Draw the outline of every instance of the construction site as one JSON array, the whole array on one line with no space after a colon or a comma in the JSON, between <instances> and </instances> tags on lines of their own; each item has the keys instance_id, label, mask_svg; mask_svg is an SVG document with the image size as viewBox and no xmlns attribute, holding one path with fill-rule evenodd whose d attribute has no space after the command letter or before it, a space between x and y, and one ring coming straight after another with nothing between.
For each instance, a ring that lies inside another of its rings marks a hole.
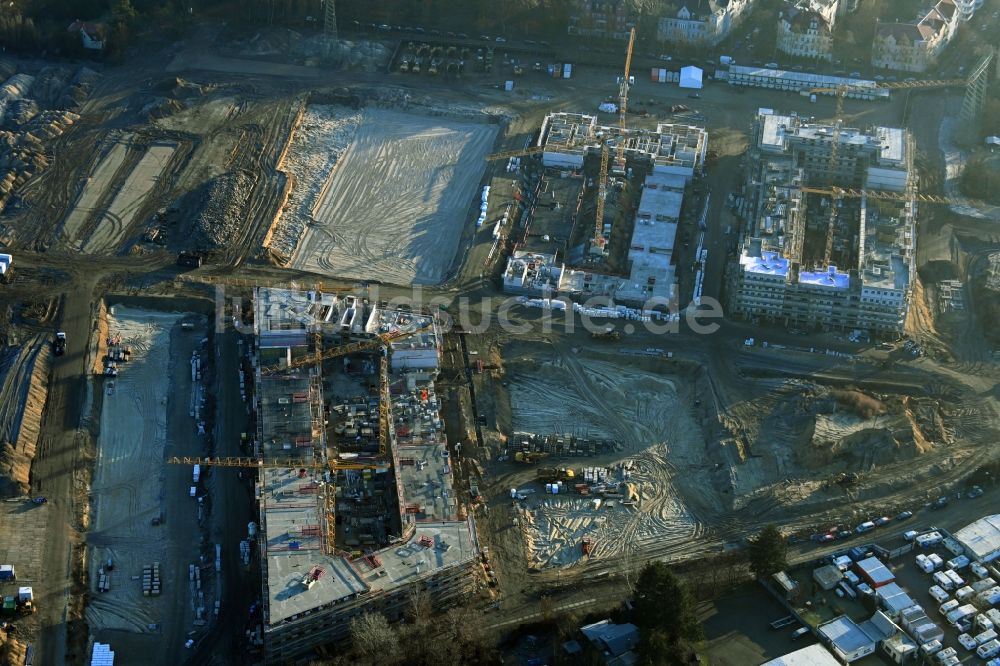
<instances>
[{"instance_id":1,"label":"construction site","mask_svg":"<svg viewBox=\"0 0 1000 666\"><path fill-rule=\"evenodd\" d=\"M406 626L416 613L484 617L490 642L545 621L550 603L581 614L618 605L648 559L681 566L739 550L767 523L792 538L794 558L815 559L813 536L840 535L861 520L915 510L961 491L997 463L996 339L990 329L1000 287L995 211L950 195L961 165L948 128L976 117L993 64L984 58L966 81L884 82L833 77L837 87L810 94L808 75L743 68L799 87L739 92L756 81L721 66L697 93L631 76L636 67L661 64L637 51L630 31L604 66L572 64L553 47L451 36L397 38L379 26L336 38L324 12L322 34L198 32L117 65L83 66L0 58L0 494L0 591L15 631L3 633L9 655L33 653L42 665L87 663L94 653L121 663L286 663L341 654L353 620L371 611ZM703 334L690 320L714 301L722 304L715 329ZM933 520L960 519L953 506ZM441 638L431 619L426 641Z\"/></svg>"},{"instance_id":2,"label":"construction site","mask_svg":"<svg viewBox=\"0 0 1000 666\"><path fill-rule=\"evenodd\" d=\"M400 618L412 589L427 589L435 606L447 605L481 583L480 551L474 519L468 514L452 477L452 455L461 456L461 442L448 443L434 384L440 365L441 332L435 316L383 308L353 296L259 288L255 294L255 433L252 454L264 467L255 494L259 498L260 528L253 550L260 560L263 579L262 632L252 633L251 643L264 646L265 656L281 661L347 635L348 620L363 607L374 607L392 619Z\"/></svg>"}]
</instances>

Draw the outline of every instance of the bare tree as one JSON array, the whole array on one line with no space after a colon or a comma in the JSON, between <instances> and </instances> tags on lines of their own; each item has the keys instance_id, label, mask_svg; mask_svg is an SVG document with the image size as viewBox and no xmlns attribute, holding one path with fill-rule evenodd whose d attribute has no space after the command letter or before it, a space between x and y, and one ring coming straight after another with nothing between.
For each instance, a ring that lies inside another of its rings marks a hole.
<instances>
[{"instance_id":1,"label":"bare tree","mask_svg":"<svg viewBox=\"0 0 1000 666\"><path fill-rule=\"evenodd\" d=\"M412 588L409 593L408 604L406 615L408 622L416 627L423 627L428 623L433 612L428 593L427 591L418 586Z\"/></svg>"},{"instance_id":2,"label":"bare tree","mask_svg":"<svg viewBox=\"0 0 1000 666\"><path fill-rule=\"evenodd\" d=\"M398 636L384 616L378 613L366 612L351 621L350 632L354 646L359 655L365 658L371 663L395 663L399 650Z\"/></svg>"}]
</instances>

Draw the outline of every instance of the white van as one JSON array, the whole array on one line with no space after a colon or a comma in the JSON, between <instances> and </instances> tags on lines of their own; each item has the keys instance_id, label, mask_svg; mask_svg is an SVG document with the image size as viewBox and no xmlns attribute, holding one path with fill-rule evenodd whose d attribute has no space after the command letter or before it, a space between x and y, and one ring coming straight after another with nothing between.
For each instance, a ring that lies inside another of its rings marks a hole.
<instances>
[{"instance_id":1,"label":"white van","mask_svg":"<svg viewBox=\"0 0 1000 666\"><path fill-rule=\"evenodd\" d=\"M1000 641L994 639L978 647L976 651L978 656L983 659L988 659L993 657L1000 653Z\"/></svg>"},{"instance_id":2,"label":"white van","mask_svg":"<svg viewBox=\"0 0 1000 666\"><path fill-rule=\"evenodd\" d=\"M969 599L975 595L975 591L971 586L965 586L955 591L955 598L960 601L964 602Z\"/></svg>"},{"instance_id":3,"label":"white van","mask_svg":"<svg viewBox=\"0 0 1000 666\"><path fill-rule=\"evenodd\" d=\"M936 585L947 591L953 590L955 586L952 580L943 572L935 572L933 575L933 579Z\"/></svg>"},{"instance_id":4,"label":"white van","mask_svg":"<svg viewBox=\"0 0 1000 666\"><path fill-rule=\"evenodd\" d=\"M921 646L921 652L927 657L935 654L941 651L943 646L940 641L935 639L926 643Z\"/></svg>"},{"instance_id":5,"label":"white van","mask_svg":"<svg viewBox=\"0 0 1000 666\"><path fill-rule=\"evenodd\" d=\"M948 660L952 658L957 657L957 651L953 647L949 647L944 649L937 653L936 657L939 663L944 663Z\"/></svg>"},{"instance_id":6,"label":"white van","mask_svg":"<svg viewBox=\"0 0 1000 666\"><path fill-rule=\"evenodd\" d=\"M942 615L946 615L956 609L961 605L959 601L952 599L940 605L939 611Z\"/></svg>"},{"instance_id":7,"label":"white van","mask_svg":"<svg viewBox=\"0 0 1000 666\"><path fill-rule=\"evenodd\" d=\"M987 614L980 614L976 616L975 625L978 631L985 631L994 629L996 625Z\"/></svg>"},{"instance_id":8,"label":"white van","mask_svg":"<svg viewBox=\"0 0 1000 666\"><path fill-rule=\"evenodd\" d=\"M996 581L992 577L988 577L981 580L971 582L970 585L977 593L982 592L996 586Z\"/></svg>"},{"instance_id":9,"label":"white van","mask_svg":"<svg viewBox=\"0 0 1000 666\"><path fill-rule=\"evenodd\" d=\"M949 593L937 585L930 587L928 592L931 597L940 604L948 600L950 597Z\"/></svg>"},{"instance_id":10,"label":"white van","mask_svg":"<svg viewBox=\"0 0 1000 666\"><path fill-rule=\"evenodd\" d=\"M998 635L994 629L988 629L978 634L974 637L978 645L982 645L989 642L989 641L997 639Z\"/></svg>"}]
</instances>

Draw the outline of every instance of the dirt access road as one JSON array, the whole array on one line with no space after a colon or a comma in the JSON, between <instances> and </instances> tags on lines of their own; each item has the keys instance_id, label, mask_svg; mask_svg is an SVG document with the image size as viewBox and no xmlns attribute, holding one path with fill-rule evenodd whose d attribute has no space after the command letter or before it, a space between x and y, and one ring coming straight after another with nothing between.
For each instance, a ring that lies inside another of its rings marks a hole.
<instances>
[{"instance_id":1,"label":"dirt access road","mask_svg":"<svg viewBox=\"0 0 1000 666\"><path fill-rule=\"evenodd\" d=\"M87 376L92 365L88 341L94 328L95 317L93 298L97 277L81 274L70 283L63 299L63 310L60 327L67 333L67 350L64 356L54 358L48 401L45 410L39 447L32 471L33 491L51 498L55 509L49 516L49 538L43 553L42 570L50 574L39 581L36 591L41 634L39 664L63 664L86 645L68 647L66 642L68 622L79 622L82 608L82 590L73 589L71 556L80 541L75 502L80 481L78 474L82 461L82 448L88 437L81 421L87 400ZM76 597L71 610L71 594Z\"/></svg>"}]
</instances>

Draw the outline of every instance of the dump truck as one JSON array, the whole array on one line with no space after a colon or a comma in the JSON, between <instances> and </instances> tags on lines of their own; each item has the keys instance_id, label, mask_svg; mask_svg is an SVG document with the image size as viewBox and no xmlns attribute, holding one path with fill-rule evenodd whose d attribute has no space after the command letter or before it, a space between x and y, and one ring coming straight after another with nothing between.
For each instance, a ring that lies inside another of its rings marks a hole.
<instances>
[{"instance_id":1,"label":"dump truck","mask_svg":"<svg viewBox=\"0 0 1000 666\"><path fill-rule=\"evenodd\" d=\"M55 355L60 356L65 353L66 341L66 334L62 331L56 332L53 344L53 351Z\"/></svg>"},{"instance_id":2,"label":"dump truck","mask_svg":"<svg viewBox=\"0 0 1000 666\"><path fill-rule=\"evenodd\" d=\"M543 459L548 455L544 452L526 451L517 451L514 456L514 460L519 463L530 464L536 463Z\"/></svg>"},{"instance_id":3,"label":"dump truck","mask_svg":"<svg viewBox=\"0 0 1000 666\"><path fill-rule=\"evenodd\" d=\"M477 484L473 482L470 482L470 496L471 500L475 503L482 501L482 497Z\"/></svg>"},{"instance_id":4,"label":"dump truck","mask_svg":"<svg viewBox=\"0 0 1000 666\"><path fill-rule=\"evenodd\" d=\"M539 468L536 473L537 480L543 482L566 481L573 480L575 475L572 469L564 468Z\"/></svg>"},{"instance_id":5,"label":"dump truck","mask_svg":"<svg viewBox=\"0 0 1000 666\"><path fill-rule=\"evenodd\" d=\"M581 551L582 555L589 556L592 550L592 545L590 537L583 537L581 543Z\"/></svg>"}]
</instances>

